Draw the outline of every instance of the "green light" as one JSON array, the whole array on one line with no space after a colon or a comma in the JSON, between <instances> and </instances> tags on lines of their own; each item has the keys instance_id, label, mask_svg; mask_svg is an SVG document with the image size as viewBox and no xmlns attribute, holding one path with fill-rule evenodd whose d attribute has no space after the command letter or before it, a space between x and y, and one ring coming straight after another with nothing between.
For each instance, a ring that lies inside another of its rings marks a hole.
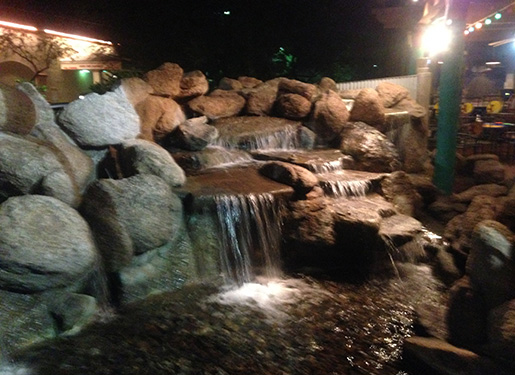
<instances>
[{"instance_id":1,"label":"green light","mask_svg":"<svg viewBox=\"0 0 515 375\"><path fill-rule=\"evenodd\" d=\"M87 74L91 73L90 70L84 69L82 70L80 70L80 74Z\"/></svg>"},{"instance_id":2,"label":"green light","mask_svg":"<svg viewBox=\"0 0 515 375\"><path fill-rule=\"evenodd\" d=\"M489 18L488 18L486 19L485 20L485 25L490 25L492 22L493 21Z\"/></svg>"},{"instance_id":3,"label":"green light","mask_svg":"<svg viewBox=\"0 0 515 375\"><path fill-rule=\"evenodd\" d=\"M501 19L502 15L501 13L496 13L494 17L497 21L498 20Z\"/></svg>"}]
</instances>

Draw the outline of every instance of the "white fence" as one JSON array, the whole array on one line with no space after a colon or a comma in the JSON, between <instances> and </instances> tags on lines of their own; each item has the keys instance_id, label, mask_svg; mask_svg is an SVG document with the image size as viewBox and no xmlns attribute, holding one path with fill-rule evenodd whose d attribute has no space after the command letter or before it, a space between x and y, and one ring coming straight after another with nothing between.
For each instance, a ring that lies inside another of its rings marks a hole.
<instances>
[{"instance_id":1,"label":"white fence","mask_svg":"<svg viewBox=\"0 0 515 375\"><path fill-rule=\"evenodd\" d=\"M338 90L347 90L356 89L371 88L375 89L379 83L384 82L389 82L400 85L404 87L410 91L410 96L413 98L417 98L417 75L409 75L405 76L390 77L370 80L357 81L351 82L337 83Z\"/></svg>"}]
</instances>

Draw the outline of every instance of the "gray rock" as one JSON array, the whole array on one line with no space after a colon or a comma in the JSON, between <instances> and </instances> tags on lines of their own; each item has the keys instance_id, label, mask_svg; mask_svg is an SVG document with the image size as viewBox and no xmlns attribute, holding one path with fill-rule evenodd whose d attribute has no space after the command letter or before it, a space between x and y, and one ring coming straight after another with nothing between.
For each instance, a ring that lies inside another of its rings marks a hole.
<instances>
[{"instance_id":1,"label":"gray rock","mask_svg":"<svg viewBox=\"0 0 515 375\"><path fill-rule=\"evenodd\" d=\"M96 299L89 295L73 293L54 293L48 304L49 304L48 308L50 313L55 320L57 329L60 332L64 332L67 334L71 334L76 333L87 324L93 321L95 313L97 313L98 307Z\"/></svg>"},{"instance_id":2,"label":"gray rock","mask_svg":"<svg viewBox=\"0 0 515 375\"><path fill-rule=\"evenodd\" d=\"M134 108L122 91L114 91L101 95L94 93L86 95L83 99L76 100L67 105L61 113L59 117L59 123L64 127L66 132L81 146L85 146L100 147L120 143L126 140L136 138L140 131L140 127L139 118Z\"/></svg>"},{"instance_id":3,"label":"gray rock","mask_svg":"<svg viewBox=\"0 0 515 375\"><path fill-rule=\"evenodd\" d=\"M5 131L17 134L24 135L29 134L36 122L37 117L34 103L31 100L24 92L0 83L0 131Z\"/></svg>"},{"instance_id":4,"label":"gray rock","mask_svg":"<svg viewBox=\"0 0 515 375\"><path fill-rule=\"evenodd\" d=\"M92 159L82 150L53 122L39 122L32 131L31 135L41 140L49 142L63 155L59 159L68 173L72 176L80 192L83 192L89 183L94 179L95 173L95 165Z\"/></svg>"},{"instance_id":5,"label":"gray rock","mask_svg":"<svg viewBox=\"0 0 515 375\"><path fill-rule=\"evenodd\" d=\"M495 221L487 220L481 222L475 226L472 234L471 249L467 260L466 269L473 285L484 295L486 306L490 308L497 306L508 300L515 298L515 279L513 276L515 273L515 251L513 248L513 243L515 238L512 232L503 225Z\"/></svg>"},{"instance_id":6,"label":"gray rock","mask_svg":"<svg viewBox=\"0 0 515 375\"><path fill-rule=\"evenodd\" d=\"M204 149L216 139L218 138L218 131L216 127L207 124L207 118L203 116L200 118L193 118L179 125L171 136L169 140L172 145L182 149L193 151L199 151Z\"/></svg>"},{"instance_id":7,"label":"gray rock","mask_svg":"<svg viewBox=\"0 0 515 375\"><path fill-rule=\"evenodd\" d=\"M165 244L176 230L182 219L182 202L171 190L168 184L155 175L142 174L121 180L101 179L90 185L84 196L81 211L91 226L97 243L102 254L108 271L117 271L129 264L135 254L140 254Z\"/></svg>"},{"instance_id":8,"label":"gray rock","mask_svg":"<svg viewBox=\"0 0 515 375\"><path fill-rule=\"evenodd\" d=\"M54 122L54 113L50 105L37 89L29 82L24 82L17 85L16 88L20 91L26 94L30 99L34 105L36 113L36 118L35 123L36 125L41 123Z\"/></svg>"},{"instance_id":9,"label":"gray rock","mask_svg":"<svg viewBox=\"0 0 515 375\"><path fill-rule=\"evenodd\" d=\"M26 194L42 194L52 196L74 207L78 204L78 188L72 176L68 174L66 169L60 160L66 160L60 152L50 144L34 138L30 139L4 133L0 133L0 193L5 196L12 196Z\"/></svg>"},{"instance_id":10,"label":"gray rock","mask_svg":"<svg viewBox=\"0 0 515 375\"><path fill-rule=\"evenodd\" d=\"M28 195L19 197L13 197L4 202L0 207L0 265L0 288L10 290L24 292L35 292L57 287L69 285L82 279L87 275L98 261L98 256L92 234L86 222L74 209L54 198L34 195Z\"/></svg>"},{"instance_id":11,"label":"gray rock","mask_svg":"<svg viewBox=\"0 0 515 375\"><path fill-rule=\"evenodd\" d=\"M185 174L181 167L177 164L171 155L164 149L155 143L144 140L132 140L122 143L118 154L122 170L125 176L128 177L139 174L148 174L157 176L171 186L180 186L184 184L186 180Z\"/></svg>"}]
</instances>

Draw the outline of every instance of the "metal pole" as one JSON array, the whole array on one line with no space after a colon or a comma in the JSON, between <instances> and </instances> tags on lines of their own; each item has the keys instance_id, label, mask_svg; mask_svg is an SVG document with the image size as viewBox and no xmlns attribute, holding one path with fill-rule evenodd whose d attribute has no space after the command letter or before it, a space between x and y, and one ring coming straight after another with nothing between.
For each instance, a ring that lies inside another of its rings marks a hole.
<instances>
[{"instance_id":1,"label":"metal pole","mask_svg":"<svg viewBox=\"0 0 515 375\"><path fill-rule=\"evenodd\" d=\"M466 23L465 19L468 6L470 0L454 0L449 15L452 20L452 25L450 25L452 31L453 41L448 52L443 57L443 62L440 79L439 88L439 111L437 129L437 140L436 145L435 168L433 182L437 188L446 194L451 194L454 182L454 173L456 157L456 153L457 135L459 123L462 89L462 78L464 58L464 31Z\"/></svg>"}]
</instances>

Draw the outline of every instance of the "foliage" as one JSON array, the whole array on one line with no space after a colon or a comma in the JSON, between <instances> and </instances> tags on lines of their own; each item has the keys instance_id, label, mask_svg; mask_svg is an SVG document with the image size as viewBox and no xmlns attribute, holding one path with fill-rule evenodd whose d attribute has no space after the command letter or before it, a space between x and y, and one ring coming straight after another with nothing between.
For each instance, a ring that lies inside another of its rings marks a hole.
<instances>
[{"instance_id":1,"label":"foliage","mask_svg":"<svg viewBox=\"0 0 515 375\"><path fill-rule=\"evenodd\" d=\"M61 58L70 56L76 51L63 41L41 32L34 35L11 30L4 30L0 36L0 49L6 56L16 56L28 63L32 67L34 74L29 81L33 82L38 75L49 68L53 62Z\"/></svg>"},{"instance_id":2,"label":"foliage","mask_svg":"<svg viewBox=\"0 0 515 375\"><path fill-rule=\"evenodd\" d=\"M104 73L108 76L107 80L103 80L102 82L96 83L90 86L91 91L100 94L104 94L109 91L118 84L121 79L125 78L138 77L142 77L143 73L142 71L134 69L128 69L126 70L108 71L110 72L104 71Z\"/></svg>"},{"instance_id":3,"label":"foliage","mask_svg":"<svg viewBox=\"0 0 515 375\"><path fill-rule=\"evenodd\" d=\"M274 63L275 71L277 76L290 76L294 70L297 62L297 58L293 54L289 53L281 46L278 51L273 55L272 60L273 65Z\"/></svg>"},{"instance_id":4,"label":"foliage","mask_svg":"<svg viewBox=\"0 0 515 375\"><path fill-rule=\"evenodd\" d=\"M47 93L48 87L45 85L39 85L34 81L32 81L24 79L18 79L17 78L16 83L21 83L28 82L34 86L41 95L45 96L46 91Z\"/></svg>"}]
</instances>

